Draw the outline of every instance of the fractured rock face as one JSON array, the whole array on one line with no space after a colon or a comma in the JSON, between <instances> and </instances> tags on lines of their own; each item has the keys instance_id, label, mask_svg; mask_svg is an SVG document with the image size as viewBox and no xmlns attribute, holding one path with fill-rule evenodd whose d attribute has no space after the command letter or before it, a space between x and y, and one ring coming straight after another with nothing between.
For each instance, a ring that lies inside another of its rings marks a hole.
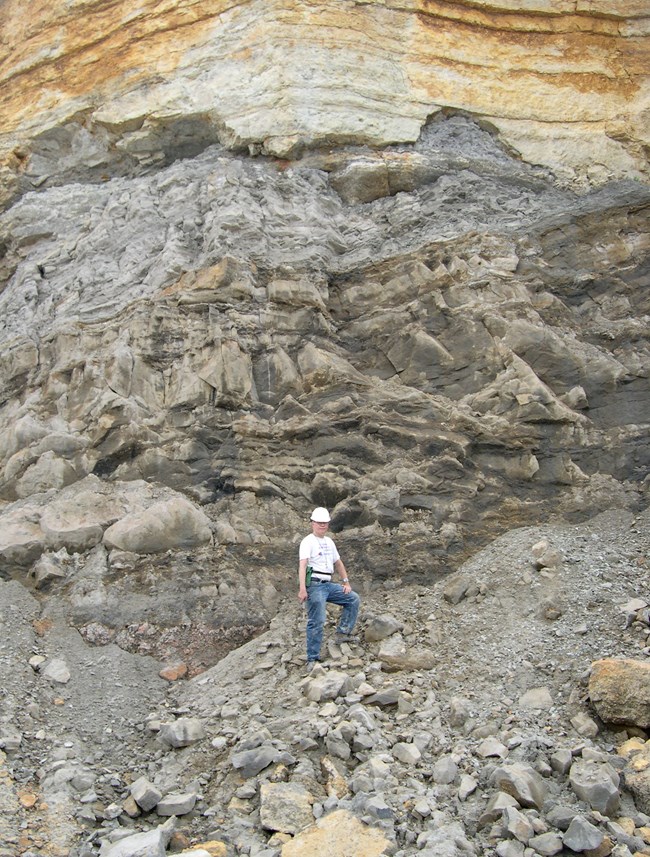
<instances>
[{"instance_id":1,"label":"fractured rock face","mask_svg":"<svg viewBox=\"0 0 650 857\"><path fill-rule=\"evenodd\" d=\"M147 510L125 517L107 529L104 534L104 542L108 547L139 553L152 553L173 548L189 548L209 542L211 538L211 531L207 517L184 498L175 498L151 505Z\"/></svg>"},{"instance_id":2,"label":"fractured rock face","mask_svg":"<svg viewBox=\"0 0 650 857\"><path fill-rule=\"evenodd\" d=\"M136 172L195 154L214 141L279 157L297 157L305 148L349 144L377 147L415 140L427 118L446 108L477 116L498 128L508 146L532 162L547 164L591 181L638 174L645 169L642 148L648 137L642 118L647 105L643 51L647 7L609 2L577 11L571 2L509 3L507 15L491 5L460 2L443 13L424 3L405 10L398 2L350 6L340 0L328 0L315 10L293 0L244 2L210 4L197 16L191 3L182 2L165 7L146 1L135 14L124 2L109 11L100 0L92 0L77 14L51 7L32 17L19 6L9 7L2 32L22 34L15 51L4 37L0 148L6 187L16 190L80 177L96 181L115 173ZM386 192L408 191L438 174L428 165L387 158L382 164L357 163L341 174L348 200L369 201ZM356 34L366 33L373 46L360 63ZM237 57L237 86L232 85L232 57Z\"/></svg>"},{"instance_id":3,"label":"fractured rock face","mask_svg":"<svg viewBox=\"0 0 650 857\"><path fill-rule=\"evenodd\" d=\"M491 782L499 789L515 798L521 806L540 808L545 800L547 788L542 778L535 770L528 766L520 763L508 763L497 768L491 778Z\"/></svg>"}]
</instances>

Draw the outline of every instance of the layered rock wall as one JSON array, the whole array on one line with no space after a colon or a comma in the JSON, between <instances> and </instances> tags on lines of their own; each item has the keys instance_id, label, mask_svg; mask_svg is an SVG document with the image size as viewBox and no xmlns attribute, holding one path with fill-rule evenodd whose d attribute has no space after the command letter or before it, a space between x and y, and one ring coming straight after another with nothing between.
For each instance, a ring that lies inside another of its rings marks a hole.
<instances>
[{"instance_id":1,"label":"layered rock wall","mask_svg":"<svg viewBox=\"0 0 650 857\"><path fill-rule=\"evenodd\" d=\"M429 0L374 2L292 2L288 0L236 2L221 0L131 4L96 1L74 4L4 2L0 46L0 143L6 199L26 190L77 178L97 180L118 174L129 174L196 153L211 143L284 157L295 157L307 148L355 143L379 147L392 143L415 142L427 120L441 111L459 111L491 126L512 150L529 162L550 166L566 182L601 183L611 178L647 176L649 90L647 56L649 21L647 4L615 2L433 2Z\"/></svg>"},{"instance_id":2,"label":"layered rock wall","mask_svg":"<svg viewBox=\"0 0 650 857\"><path fill-rule=\"evenodd\" d=\"M643 4L587 3L330 3L170 3L3 4L0 148L6 157L0 233L0 572L45 593L52 587L91 640L138 624L138 612L180 629L200 599L222 599L199 620L241 639L269 619L283 590L265 581L294 580L295 546L312 505L327 505L349 562L372 579L436 579L507 528L556 516L576 521L614 506L637 511L647 503L650 349L647 299L650 197L646 177L647 17ZM157 581L161 595L125 603L137 577ZM173 580L193 580L184 598L173 599Z\"/></svg>"}]
</instances>

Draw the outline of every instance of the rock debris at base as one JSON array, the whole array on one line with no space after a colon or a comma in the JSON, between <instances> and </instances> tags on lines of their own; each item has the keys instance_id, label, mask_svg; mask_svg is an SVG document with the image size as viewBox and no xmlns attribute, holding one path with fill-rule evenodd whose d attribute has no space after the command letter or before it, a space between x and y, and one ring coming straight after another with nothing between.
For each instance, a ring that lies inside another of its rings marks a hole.
<instances>
[{"instance_id":1,"label":"rock debris at base","mask_svg":"<svg viewBox=\"0 0 650 857\"><path fill-rule=\"evenodd\" d=\"M135 857L180 853L198 857L348 855L545 857L556 854L617 855L650 854L650 746L647 717L650 628L648 621L648 513L611 512L580 525L553 524L510 531L465 563L452 578L430 585L403 584L398 571L382 585L364 586L359 645L334 645L335 612L329 614L323 650L324 664L305 674L304 615L292 588L268 630L191 679L163 680L153 657L127 654L114 645L92 646L54 615L43 621L35 598L16 582L0 582L0 674L4 691L0 736L0 851L1 857Z\"/></svg>"}]
</instances>

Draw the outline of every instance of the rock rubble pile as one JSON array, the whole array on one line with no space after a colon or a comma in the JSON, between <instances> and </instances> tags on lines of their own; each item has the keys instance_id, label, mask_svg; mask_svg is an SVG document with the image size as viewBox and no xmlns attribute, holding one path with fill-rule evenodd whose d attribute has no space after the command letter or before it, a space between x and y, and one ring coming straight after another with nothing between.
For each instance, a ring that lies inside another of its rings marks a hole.
<instances>
[{"instance_id":1,"label":"rock rubble pile","mask_svg":"<svg viewBox=\"0 0 650 857\"><path fill-rule=\"evenodd\" d=\"M408 0L85 1L0 4L0 836L0 857L240 857L445 857L650 854L648 505L650 363L647 0ZM327 642L324 666L305 672L304 621L296 596L296 551L311 507L329 507L333 533L363 604L360 644Z\"/></svg>"},{"instance_id":2,"label":"rock rubble pile","mask_svg":"<svg viewBox=\"0 0 650 857\"><path fill-rule=\"evenodd\" d=\"M190 680L158 677L159 663L139 655L120 665L113 647L90 647L80 638L62 656L56 650L64 632L53 619L40 630L37 603L17 583L3 582L3 681L14 718L1 725L3 856L136 857L180 853L197 857L346 855L547 857L556 854L615 855L650 854L650 748L648 714L650 694L650 634L647 584L648 514L606 513L584 525L556 525L512 531L481 551L452 576L430 586L405 583L398 574L381 584L360 582L363 602L359 644L334 643L335 613L329 616L322 664L305 673L304 617L290 580L282 607L269 629ZM105 711L88 699L101 682ZM137 665L140 681L125 685Z\"/></svg>"}]
</instances>

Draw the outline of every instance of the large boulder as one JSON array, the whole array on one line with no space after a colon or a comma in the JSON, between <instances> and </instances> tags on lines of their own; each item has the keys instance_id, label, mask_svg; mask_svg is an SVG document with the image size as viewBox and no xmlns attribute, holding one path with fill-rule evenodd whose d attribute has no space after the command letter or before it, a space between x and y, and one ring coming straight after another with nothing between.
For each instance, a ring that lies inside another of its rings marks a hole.
<instances>
[{"instance_id":1,"label":"large boulder","mask_svg":"<svg viewBox=\"0 0 650 857\"><path fill-rule=\"evenodd\" d=\"M589 695L592 703L601 719L606 723L635 726L642 729L650 729L650 663L631 659L613 659L609 658L597 661L592 664L589 686Z\"/></svg>"},{"instance_id":2,"label":"large boulder","mask_svg":"<svg viewBox=\"0 0 650 857\"><path fill-rule=\"evenodd\" d=\"M183 497L175 497L155 503L144 511L128 514L105 531L103 541L107 547L144 554L154 553L171 549L186 549L208 543L212 537L209 518Z\"/></svg>"}]
</instances>

